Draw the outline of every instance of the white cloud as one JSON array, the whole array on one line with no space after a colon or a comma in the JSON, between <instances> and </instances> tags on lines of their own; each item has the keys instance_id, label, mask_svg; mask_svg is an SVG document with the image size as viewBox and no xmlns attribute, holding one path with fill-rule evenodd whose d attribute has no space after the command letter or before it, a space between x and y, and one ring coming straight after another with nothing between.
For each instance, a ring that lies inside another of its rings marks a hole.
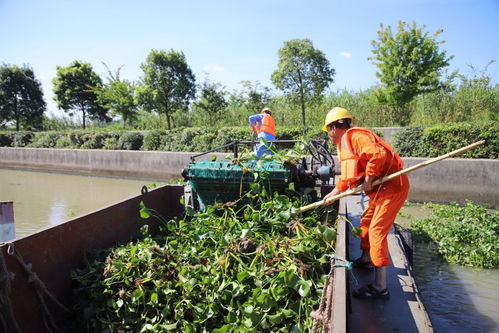
<instances>
[{"instance_id":1,"label":"white cloud","mask_svg":"<svg viewBox=\"0 0 499 333\"><path fill-rule=\"evenodd\" d=\"M341 57L350 58L352 57L352 54L347 52L340 52L339 54Z\"/></svg>"},{"instance_id":2,"label":"white cloud","mask_svg":"<svg viewBox=\"0 0 499 333\"><path fill-rule=\"evenodd\" d=\"M203 67L203 71L210 73L216 73L225 72L225 68L221 66L213 64L209 64Z\"/></svg>"}]
</instances>

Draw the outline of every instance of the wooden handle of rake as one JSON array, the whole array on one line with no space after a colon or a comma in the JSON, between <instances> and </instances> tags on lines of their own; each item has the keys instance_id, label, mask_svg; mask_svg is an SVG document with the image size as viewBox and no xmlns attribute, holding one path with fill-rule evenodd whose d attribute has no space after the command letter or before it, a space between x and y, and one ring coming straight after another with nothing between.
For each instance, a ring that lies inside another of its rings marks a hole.
<instances>
[{"instance_id":1,"label":"wooden handle of rake","mask_svg":"<svg viewBox=\"0 0 499 333\"><path fill-rule=\"evenodd\" d=\"M385 177L373 181L372 185L375 186L395 178L399 176L442 160L466 151L484 143L485 143L485 139L474 143L451 152L415 165L413 166L394 173ZM328 198L327 203L332 203L342 198L363 191L363 186L361 185L354 188ZM304 212L321 206L326 204L325 199L317 202L304 206L292 211L291 214L296 214Z\"/></svg>"}]
</instances>

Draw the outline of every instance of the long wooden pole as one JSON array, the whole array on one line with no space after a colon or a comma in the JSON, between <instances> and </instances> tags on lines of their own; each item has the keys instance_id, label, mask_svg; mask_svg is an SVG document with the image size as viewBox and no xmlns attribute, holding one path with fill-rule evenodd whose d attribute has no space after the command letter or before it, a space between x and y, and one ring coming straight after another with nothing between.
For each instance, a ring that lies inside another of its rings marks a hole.
<instances>
[{"instance_id":1,"label":"long wooden pole","mask_svg":"<svg viewBox=\"0 0 499 333\"><path fill-rule=\"evenodd\" d=\"M415 165L413 166L394 173L385 177L373 181L372 185L375 186L395 178L401 175L411 172L415 170L429 165L450 157L466 151L484 143L485 143L485 139L474 143L451 152ZM354 188L341 193L332 197L328 198L327 205L342 198L359 192L363 190L363 186L361 185ZM317 202L307 205L292 211L291 214L296 214L304 212L321 206L326 204L325 199Z\"/></svg>"}]
</instances>

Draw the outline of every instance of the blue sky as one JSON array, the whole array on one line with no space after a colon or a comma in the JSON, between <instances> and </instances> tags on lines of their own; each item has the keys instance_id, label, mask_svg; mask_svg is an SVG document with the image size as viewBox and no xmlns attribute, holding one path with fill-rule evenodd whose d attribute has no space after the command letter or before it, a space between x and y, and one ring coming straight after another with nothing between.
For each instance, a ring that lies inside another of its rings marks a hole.
<instances>
[{"instance_id":1,"label":"blue sky","mask_svg":"<svg viewBox=\"0 0 499 333\"><path fill-rule=\"evenodd\" d=\"M380 23L396 28L398 19L426 26L426 30L432 34L438 29L445 30L437 39L447 41L440 48L454 57L449 68L471 76L469 64L480 70L493 58L498 62L488 68L494 85L499 81L499 0L306 0L255 0L251 1L223 0L185 0L181 1L137 0L0 0L0 63L31 66L42 85L50 113L60 115L52 99L52 80L56 73L56 65L66 66L73 60L90 62L95 70L104 80L107 72L103 62L113 71L123 65L121 77L136 82L142 74L140 67L150 50L178 50L183 51L200 84L208 74L211 81L220 82L228 90L241 89L241 80L257 81L272 88L269 77L277 65L279 49L287 39L310 38L316 48L322 50L336 71L335 80L330 88L357 91L371 87L377 83L376 68L369 60L372 48L371 41L376 39Z\"/></svg>"}]
</instances>

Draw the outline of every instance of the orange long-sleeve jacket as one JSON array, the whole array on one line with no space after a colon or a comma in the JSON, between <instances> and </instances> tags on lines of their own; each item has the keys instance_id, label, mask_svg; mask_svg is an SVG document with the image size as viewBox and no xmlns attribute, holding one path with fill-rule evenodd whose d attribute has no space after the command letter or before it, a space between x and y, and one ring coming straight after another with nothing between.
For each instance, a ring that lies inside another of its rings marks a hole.
<instances>
[{"instance_id":1,"label":"orange long-sleeve jacket","mask_svg":"<svg viewBox=\"0 0 499 333\"><path fill-rule=\"evenodd\" d=\"M342 172L340 179L336 186L339 191L343 191L360 185L363 181L364 175L369 175L374 177L375 179L380 178L401 170L403 166L403 162L398 155L390 146L370 130L355 127L348 130L342 137L342 144L338 145L339 159L341 164L341 157L345 151L351 147L351 153L355 156L356 164L356 172L360 177L354 180L345 178L345 174ZM401 190L405 185L399 177L379 185L389 192ZM372 191L366 192L367 195L379 190L377 185Z\"/></svg>"}]
</instances>

